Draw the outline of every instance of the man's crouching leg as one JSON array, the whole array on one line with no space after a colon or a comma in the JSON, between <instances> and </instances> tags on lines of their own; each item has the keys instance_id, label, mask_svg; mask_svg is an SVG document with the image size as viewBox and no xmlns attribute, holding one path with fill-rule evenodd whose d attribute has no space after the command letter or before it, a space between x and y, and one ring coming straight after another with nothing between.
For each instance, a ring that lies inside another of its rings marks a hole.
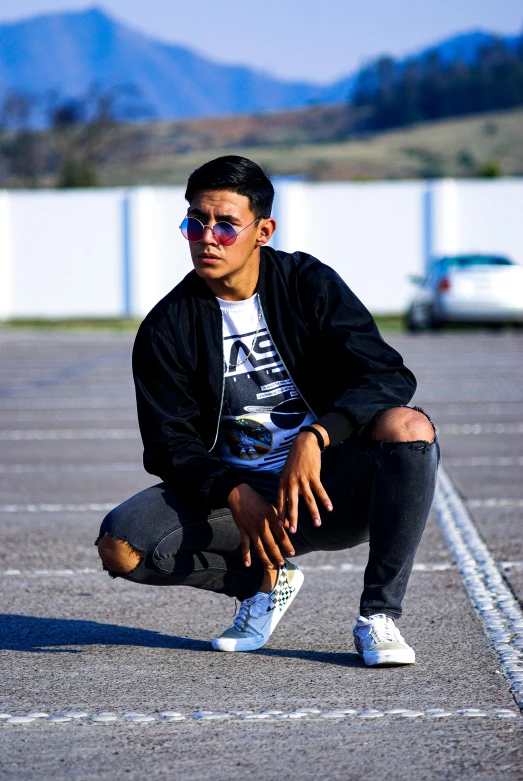
<instances>
[{"instance_id":1,"label":"man's crouching leg","mask_svg":"<svg viewBox=\"0 0 523 781\"><path fill-rule=\"evenodd\" d=\"M433 425L430 420L421 410L404 407L386 409L376 420L367 450L376 466L373 490L370 524L370 549L368 565L366 569L359 616L354 631L355 646L367 665L411 664L415 661L415 652L404 640L393 621L401 616L402 602L416 553L428 516L434 493L439 454L439 449Z\"/></svg>"}]
</instances>

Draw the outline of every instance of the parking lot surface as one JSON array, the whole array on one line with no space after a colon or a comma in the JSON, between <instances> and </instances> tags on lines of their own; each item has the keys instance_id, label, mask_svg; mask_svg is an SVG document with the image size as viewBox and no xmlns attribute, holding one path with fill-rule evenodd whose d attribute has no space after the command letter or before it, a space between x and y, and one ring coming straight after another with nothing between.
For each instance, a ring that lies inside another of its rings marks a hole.
<instances>
[{"instance_id":1,"label":"parking lot surface","mask_svg":"<svg viewBox=\"0 0 523 781\"><path fill-rule=\"evenodd\" d=\"M523 671L523 523L523 337L515 332L388 336L419 380L414 403L423 406L437 425L443 457L438 493L411 579L400 629L418 654L415 667L366 669L356 655L351 637L366 558L365 546L339 553L315 553L299 559L306 578L303 589L266 648L251 654L218 654L211 650L210 639L232 623L234 600L185 588L154 588L113 580L103 573L93 543L105 511L156 480L143 472L130 369L131 334L26 330L0 330L0 614L0 779L154 779L194 777L200 779L353 779L368 774L377 779L521 779Z\"/></svg>"}]
</instances>

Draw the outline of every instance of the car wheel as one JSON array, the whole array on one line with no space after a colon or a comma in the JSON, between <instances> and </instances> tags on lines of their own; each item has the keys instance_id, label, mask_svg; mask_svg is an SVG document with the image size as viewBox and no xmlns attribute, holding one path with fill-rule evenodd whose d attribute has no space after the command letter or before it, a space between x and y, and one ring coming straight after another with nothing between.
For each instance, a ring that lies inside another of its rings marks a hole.
<instances>
[{"instance_id":1,"label":"car wheel","mask_svg":"<svg viewBox=\"0 0 523 781\"><path fill-rule=\"evenodd\" d=\"M412 333L416 333L422 330L422 326L413 316L412 309L409 309L406 315L405 322L405 326L406 330Z\"/></svg>"}]
</instances>

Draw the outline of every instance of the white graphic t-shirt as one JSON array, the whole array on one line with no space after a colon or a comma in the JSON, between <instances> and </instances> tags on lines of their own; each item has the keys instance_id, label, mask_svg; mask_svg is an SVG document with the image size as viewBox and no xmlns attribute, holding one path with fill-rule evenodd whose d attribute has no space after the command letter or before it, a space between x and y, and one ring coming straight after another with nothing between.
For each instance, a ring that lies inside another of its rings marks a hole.
<instances>
[{"instance_id":1,"label":"white graphic t-shirt","mask_svg":"<svg viewBox=\"0 0 523 781\"><path fill-rule=\"evenodd\" d=\"M228 301L217 299L222 313L224 346L224 394L218 439L215 450L222 460L238 467L277 471L282 470L293 440L301 426L310 424L315 420L288 374L268 332L258 301L258 293L244 301Z\"/></svg>"}]
</instances>

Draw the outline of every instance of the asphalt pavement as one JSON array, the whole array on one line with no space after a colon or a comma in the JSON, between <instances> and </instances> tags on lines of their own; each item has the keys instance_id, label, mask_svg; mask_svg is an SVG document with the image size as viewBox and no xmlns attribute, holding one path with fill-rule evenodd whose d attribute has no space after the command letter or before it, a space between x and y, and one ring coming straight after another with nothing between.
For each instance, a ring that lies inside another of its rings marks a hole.
<instances>
[{"instance_id":1,"label":"asphalt pavement","mask_svg":"<svg viewBox=\"0 0 523 781\"><path fill-rule=\"evenodd\" d=\"M514 332L387 336L416 374L420 385L413 403L423 406L437 425L444 460L438 493L410 583L399 628L417 653L417 664L406 668L366 669L355 652L351 637L361 589L366 546L338 553L315 553L297 560L305 575L305 585L265 649L249 654L220 654L211 650L210 639L232 623L234 600L185 588L154 588L113 580L103 573L93 543L106 510L156 480L143 472L130 369L132 335L107 332L37 331L0 330L0 753L0 779L182 779L355 779L519 779L523 778L521 704L523 696L523 479L523 335Z\"/></svg>"}]
</instances>

